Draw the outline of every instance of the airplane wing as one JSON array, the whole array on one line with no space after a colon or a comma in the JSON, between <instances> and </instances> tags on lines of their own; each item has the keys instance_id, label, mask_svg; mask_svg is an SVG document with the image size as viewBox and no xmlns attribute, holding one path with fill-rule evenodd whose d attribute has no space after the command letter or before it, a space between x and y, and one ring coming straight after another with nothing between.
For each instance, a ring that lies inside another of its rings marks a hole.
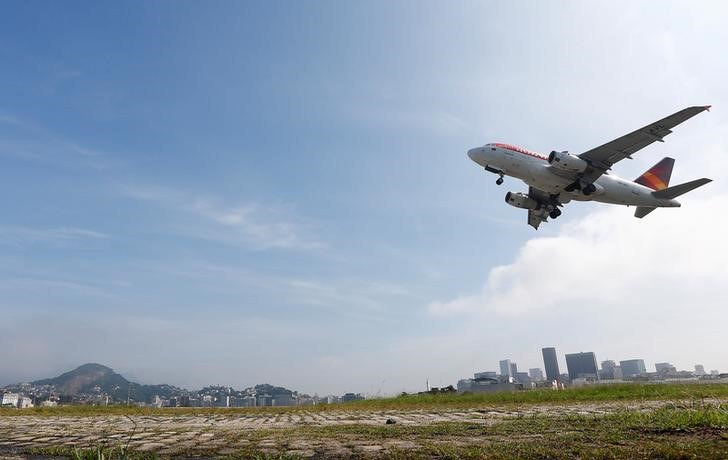
<instances>
[{"instance_id":1,"label":"airplane wing","mask_svg":"<svg viewBox=\"0 0 728 460\"><path fill-rule=\"evenodd\" d=\"M671 129L681 123L710 108L710 106L693 106L682 110L628 134L583 153L579 157L587 161L590 165L581 176L586 183L591 183L611 168L613 164L626 158L631 158L632 154L657 141L663 142L663 137L671 133Z\"/></svg>"},{"instance_id":2,"label":"airplane wing","mask_svg":"<svg viewBox=\"0 0 728 460\"><path fill-rule=\"evenodd\" d=\"M528 224L537 230L540 224L547 221L548 213L548 207L552 200L548 193L533 187L529 187L528 195L542 205L539 210L528 210Z\"/></svg>"}]
</instances>

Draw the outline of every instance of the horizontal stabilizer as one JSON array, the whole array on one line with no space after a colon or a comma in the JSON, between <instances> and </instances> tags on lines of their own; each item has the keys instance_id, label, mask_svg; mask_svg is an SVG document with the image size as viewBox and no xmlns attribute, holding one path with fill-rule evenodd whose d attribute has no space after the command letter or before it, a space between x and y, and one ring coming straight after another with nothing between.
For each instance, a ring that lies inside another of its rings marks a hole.
<instances>
[{"instance_id":1,"label":"horizontal stabilizer","mask_svg":"<svg viewBox=\"0 0 728 460\"><path fill-rule=\"evenodd\" d=\"M634 216L638 218L642 218L644 217L656 209L655 207L641 206L640 206L636 208Z\"/></svg>"},{"instance_id":2,"label":"horizontal stabilizer","mask_svg":"<svg viewBox=\"0 0 728 460\"><path fill-rule=\"evenodd\" d=\"M703 178L663 189L658 191L652 192L653 196L660 199L673 199L712 181L711 179L706 178Z\"/></svg>"}]
</instances>

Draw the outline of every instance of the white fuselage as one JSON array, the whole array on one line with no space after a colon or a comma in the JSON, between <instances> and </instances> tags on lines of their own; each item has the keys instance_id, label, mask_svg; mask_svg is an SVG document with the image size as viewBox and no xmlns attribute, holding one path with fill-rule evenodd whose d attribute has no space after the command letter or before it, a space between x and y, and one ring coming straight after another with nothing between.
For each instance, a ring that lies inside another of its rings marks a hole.
<instances>
[{"instance_id":1,"label":"white fuselage","mask_svg":"<svg viewBox=\"0 0 728 460\"><path fill-rule=\"evenodd\" d=\"M658 199L653 194L654 190L631 181L606 173L599 177L594 183L596 190L593 194L587 196L576 190L572 192L567 192L563 189L574 182L573 178L550 165L546 156L511 145L498 143L494 143L468 150L468 155L473 161L484 167L489 167L501 171L506 175L520 179L528 185L553 195L559 195L559 202L566 203L571 200L592 201L631 206L662 207L679 207L680 203L673 199Z\"/></svg>"}]
</instances>

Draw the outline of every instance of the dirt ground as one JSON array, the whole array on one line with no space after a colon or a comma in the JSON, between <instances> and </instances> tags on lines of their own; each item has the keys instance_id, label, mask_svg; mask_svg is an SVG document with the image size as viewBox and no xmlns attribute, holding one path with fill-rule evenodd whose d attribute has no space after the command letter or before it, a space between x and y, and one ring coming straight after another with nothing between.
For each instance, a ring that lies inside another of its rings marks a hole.
<instances>
[{"instance_id":1,"label":"dirt ground","mask_svg":"<svg viewBox=\"0 0 728 460\"><path fill-rule=\"evenodd\" d=\"M559 405L537 405L492 407L463 410L434 409L420 410L339 410L313 411L299 410L275 413L237 411L226 414L204 415L189 414L150 416L60 416L16 415L0 417L0 456L27 455L34 452L63 452L73 448L128 446L130 451L174 457L178 456L191 457L245 456L245 454L311 457L376 457L395 452L415 452L437 443L467 446L481 446L493 441L494 434L476 430L478 426L491 427L503 421L544 416L553 417L586 416L597 417L625 410L651 411L673 403L660 401L621 403L590 403ZM452 427L470 427L468 432L453 431Z\"/></svg>"}]
</instances>

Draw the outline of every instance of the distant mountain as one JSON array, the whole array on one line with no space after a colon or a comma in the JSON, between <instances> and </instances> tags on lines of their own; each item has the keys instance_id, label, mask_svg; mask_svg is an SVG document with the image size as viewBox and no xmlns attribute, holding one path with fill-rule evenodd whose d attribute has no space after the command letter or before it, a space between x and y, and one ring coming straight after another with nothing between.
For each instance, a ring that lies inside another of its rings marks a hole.
<instances>
[{"instance_id":1,"label":"distant mountain","mask_svg":"<svg viewBox=\"0 0 728 460\"><path fill-rule=\"evenodd\" d=\"M95 387L100 387L103 389L123 388L127 389L131 383L122 376L114 372L111 368L95 363L88 363L54 378L39 380L30 383L33 385L52 385L60 393L66 395L72 395L89 392Z\"/></svg>"},{"instance_id":2,"label":"distant mountain","mask_svg":"<svg viewBox=\"0 0 728 460\"><path fill-rule=\"evenodd\" d=\"M254 387L257 393L262 394L269 394L274 396L281 395L291 396L294 392L293 391L283 387L279 387L268 384L259 384Z\"/></svg>"},{"instance_id":3,"label":"distant mountain","mask_svg":"<svg viewBox=\"0 0 728 460\"><path fill-rule=\"evenodd\" d=\"M163 384L157 385L144 385L129 381L109 367L96 363L87 363L73 370L53 378L38 380L28 383L6 386L5 390L17 391L43 400L54 394L60 396L61 402L75 402L95 404L104 404L107 400L113 403L138 402L151 403L156 395L164 399L185 396L200 396L205 395L212 396L217 400L218 396L248 396L252 394L268 395L278 399L285 397L292 397L296 392L283 387L274 386L269 384L262 384L240 391L225 386L208 386L197 392L193 392L170 385Z\"/></svg>"},{"instance_id":4,"label":"distant mountain","mask_svg":"<svg viewBox=\"0 0 728 460\"><path fill-rule=\"evenodd\" d=\"M132 401L151 402L153 396L168 397L185 391L170 385L143 385L129 381L109 367L94 363L88 363L54 378L39 380L30 383L34 386L50 385L54 387L56 391L62 395L71 396L86 394L108 394L115 401L126 401L128 396Z\"/></svg>"}]
</instances>

